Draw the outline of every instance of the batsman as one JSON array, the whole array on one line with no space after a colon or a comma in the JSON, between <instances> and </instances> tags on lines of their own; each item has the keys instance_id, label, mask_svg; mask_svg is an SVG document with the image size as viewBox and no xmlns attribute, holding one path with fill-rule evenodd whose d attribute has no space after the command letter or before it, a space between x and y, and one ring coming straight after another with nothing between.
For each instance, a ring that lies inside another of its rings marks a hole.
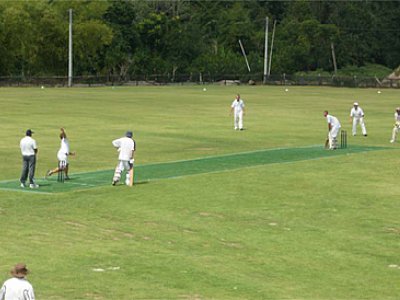
<instances>
[{"instance_id":1,"label":"batsman","mask_svg":"<svg viewBox=\"0 0 400 300\"><path fill-rule=\"evenodd\" d=\"M324 111L323 116L327 119L328 127L328 141L329 142L324 145L329 145L329 150L333 150L337 149L337 136L340 130L341 126L339 120L335 117L331 115L329 115L328 111Z\"/></svg>"},{"instance_id":2,"label":"batsman","mask_svg":"<svg viewBox=\"0 0 400 300\"><path fill-rule=\"evenodd\" d=\"M127 131L124 137L117 139L112 141L113 146L118 149L119 155L119 161L117 166L116 166L112 182L112 185L116 185L120 180L123 172L126 171L126 175L125 184L128 186L133 186L134 176L133 170L134 166L134 155L136 144L132 137L133 137L132 131Z\"/></svg>"}]
</instances>

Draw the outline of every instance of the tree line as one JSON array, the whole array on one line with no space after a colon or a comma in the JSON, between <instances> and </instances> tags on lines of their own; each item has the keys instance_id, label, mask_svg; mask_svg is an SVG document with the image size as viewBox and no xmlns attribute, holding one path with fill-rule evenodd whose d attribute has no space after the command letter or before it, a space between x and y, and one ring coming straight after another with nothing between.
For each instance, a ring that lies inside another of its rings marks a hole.
<instances>
[{"instance_id":1,"label":"tree line","mask_svg":"<svg viewBox=\"0 0 400 300\"><path fill-rule=\"evenodd\" d=\"M338 67L353 66L362 66L368 63L380 64L393 69L400 64L400 4L396 1L259 1L254 0L240 1L198 1L180 0L146 1L66 1L42 0L38 1L0 1L0 76L66 76L68 63L68 9L73 9L73 51L74 75L116 76L123 79L127 76L153 74L167 74L173 78L179 74L242 74L248 72L238 41L240 39L244 46L253 73L263 73L265 19L268 15L271 34L273 20L277 22L274 45L271 73L276 74L319 70L332 72L333 68L331 45L334 45Z\"/></svg>"}]
</instances>

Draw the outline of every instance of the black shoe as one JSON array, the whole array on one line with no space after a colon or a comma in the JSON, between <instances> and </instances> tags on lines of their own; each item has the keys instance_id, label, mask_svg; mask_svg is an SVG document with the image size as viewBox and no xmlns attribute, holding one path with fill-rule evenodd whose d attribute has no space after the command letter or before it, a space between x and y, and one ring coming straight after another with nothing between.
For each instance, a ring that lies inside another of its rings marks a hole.
<instances>
[{"instance_id":1,"label":"black shoe","mask_svg":"<svg viewBox=\"0 0 400 300\"><path fill-rule=\"evenodd\" d=\"M117 183L117 181L112 181L112 185L115 186Z\"/></svg>"},{"instance_id":2,"label":"black shoe","mask_svg":"<svg viewBox=\"0 0 400 300\"><path fill-rule=\"evenodd\" d=\"M367 137L369 135L365 134L364 133L364 137Z\"/></svg>"}]
</instances>

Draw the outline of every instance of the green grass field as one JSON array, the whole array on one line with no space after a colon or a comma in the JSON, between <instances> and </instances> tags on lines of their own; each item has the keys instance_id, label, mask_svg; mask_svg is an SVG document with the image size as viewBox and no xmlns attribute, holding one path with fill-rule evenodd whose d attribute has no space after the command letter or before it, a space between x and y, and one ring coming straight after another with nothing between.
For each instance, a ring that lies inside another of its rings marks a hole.
<instances>
[{"instance_id":1,"label":"green grass field","mask_svg":"<svg viewBox=\"0 0 400 300\"><path fill-rule=\"evenodd\" d=\"M287 93L282 87L208 86L205 93L200 86L170 86L162 87L72 88L0 88L0 224L2 231L0 242L0 281L7 279L9 269L17 262L25 262L31 270L30 278L38 299L345 299L398 299L400 268L399 243L399 144L390 144L394 110L399 104L400 91L396 90L352 89L305 87L290 87ZM111 186L112 173L117 161L117 153L110 142L132 129L137 143L135 178L137 184L131 188L121 185ZM18 186L21 164L19 142L28 128L32 128L39 147L37 178L41 187L37 190L21 190ZM43 180L45 171L56 166L60 127L65 127L76 157L70 159L71 182L58 183L55 177ZM348 132L349 148L335 151L322 150L328 127L321 112L326 109L340 119L344 130ZM368 137L352 137L348 114L354 101L358 101L366 114ZM241 93L247 108L244 131L234 131L232 119L229 115L230 105L237 92Z\"/></svg>"}]
</instances>

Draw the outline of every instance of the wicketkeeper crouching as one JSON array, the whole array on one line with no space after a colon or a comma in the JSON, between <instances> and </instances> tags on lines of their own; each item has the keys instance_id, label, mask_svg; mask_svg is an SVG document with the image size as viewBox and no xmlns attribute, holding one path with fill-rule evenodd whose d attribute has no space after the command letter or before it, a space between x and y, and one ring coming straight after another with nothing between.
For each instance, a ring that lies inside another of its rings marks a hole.
<instances>
[{"instance_id":1,"label":"wicketkeeper crouching","mask_svg":"<svg viewBox=\"0 0 400 300\"><path fill-rule=\"evenodd\" d=\"M136 143L132 138L133 134L132 131L127 131L124 137L112 141L113 147L118 148L119 156L119 162L115 170L112 182L112 185L116 185L120 181L122 172L126 170L126 174L125 185L132 186L134 177L133 173L134 161L134 155Z\"/></svg>"}]
</instances>

